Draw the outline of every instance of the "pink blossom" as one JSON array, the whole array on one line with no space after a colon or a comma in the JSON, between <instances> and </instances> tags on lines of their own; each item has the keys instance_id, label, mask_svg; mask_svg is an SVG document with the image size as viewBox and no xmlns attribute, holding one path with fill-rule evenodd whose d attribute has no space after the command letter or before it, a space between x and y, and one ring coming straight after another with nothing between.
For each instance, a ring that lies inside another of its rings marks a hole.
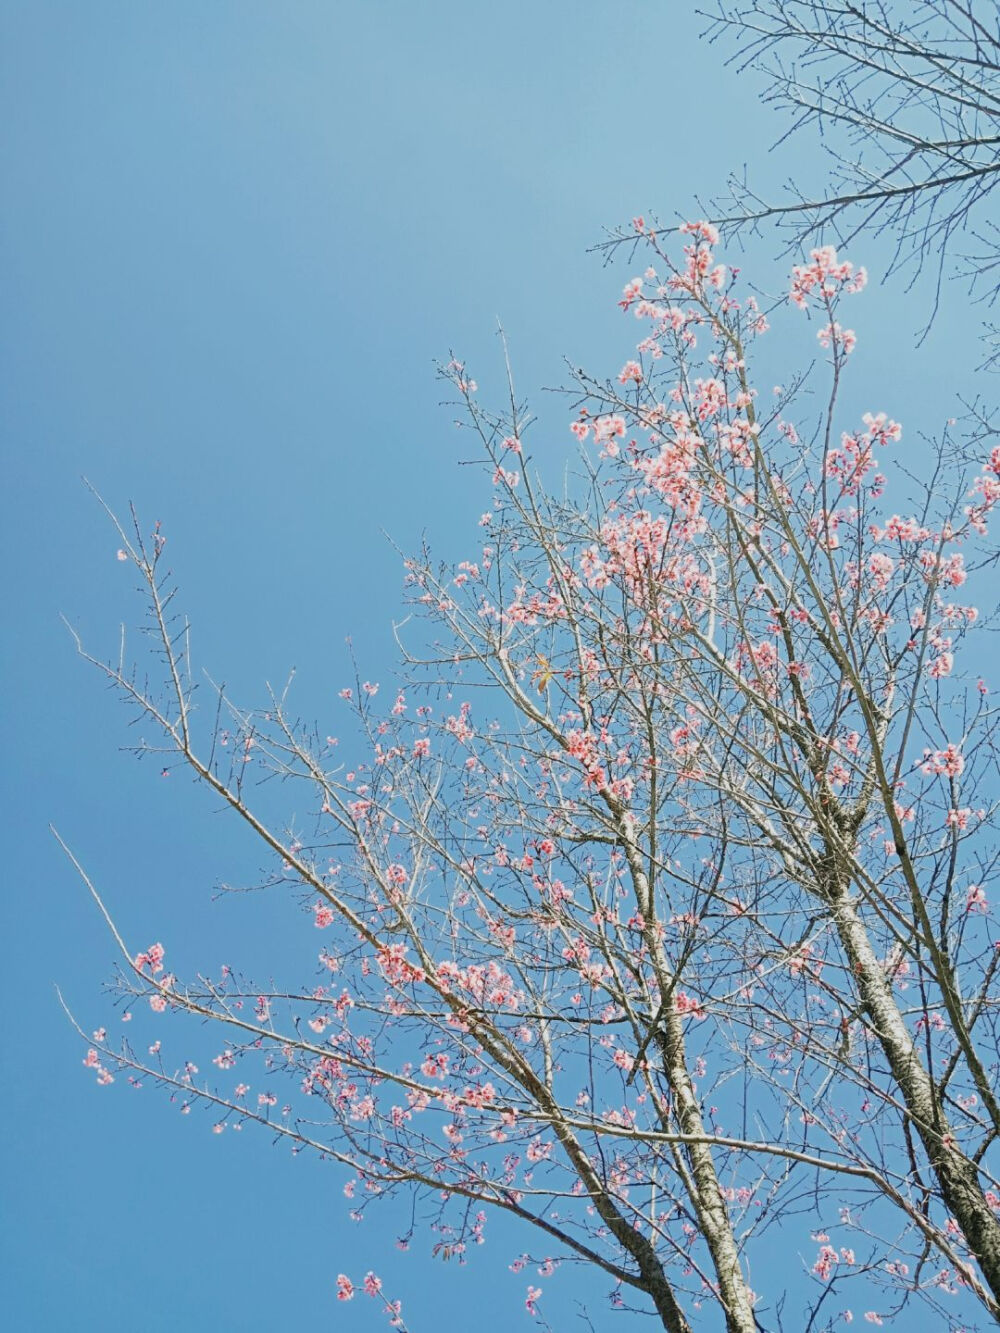
<instances>
[{"instance_id":1,"label":"pink blossom","mask_svg":"<svg viewBox=\"0 0 1000 1333\"><path fill-rule=\"evenodd\" d=\"M163 970L163 961L166 951L160 942L152 945L144 952L138 954L134 960L134 966L138 971L148 966L153 974L157 974Z\"/></svg>"},{"instance_id":2,"label":"pink blossom","mask_svg":"<svg viewBox=\"0 0 1000 1333\"><path fill-rule=\"evenodd\" d=\"M900 424L888 418L886 413L882 412L876 415L865 413L862 419L873 441L882 445L886 445L890 442L898 442L902 435L902 428Z\"/></svg>"},{"instance_id":3,"label":"pink blossom","mask_svg":"<svg viewBox=\"0 0 1000 1333\"><path fill-rule=\"evenodd\" d=\"M719 231L712 223L702 220L693 222L685 222L679 226L678 231L682 234L691 235L713 246L719 243Z\"/></svg>"},{"instance_id":4,"label":"pink blossom","mask_svg":"<svg viewBox=\"0 0 1000 1333\"><path fill-rule=\"evenodd\" d=\"M855 348L858 339L853 330L843 329L839 322L832 322L818 331L817 338L823 348L841 349L848 356Z\"/></svg>"},{"instance_id":5,"label":"pink blossom","mask_svg":"<svg viewBox=\"0 0 1000 1333\"><path fill-rule=\"evenodd\" d=\"M838 261L836 250L831 245L815 249L810 252L811 264L793 267L790 300L800 308L806 308L810 296L817 293L826 304L833 300L841 288L847 293L856 293L863 289L867 282L867 272L863 267L854 272L853 264L846 261Z\"/></svg>"},{"instance_id":6,"label":"pink blossom","mask_svg":"<svg viewBox=\"0 0 1000 1333\"><path fill-rule=\"evenodd\" d=\"M529 1144L525 1152L525 1156L529 1162L536 1163L546 1160L550 1157L553 1145L550 1141L544 1141L538 1138L534 1138Z\"/></svg>"},{"instance_id":7,"label":"pink blossom","mask_svg":"<svg viewBox=\"0 0 1000 1333\"><path fill-rule=\"evenodd\" d=\"M980 885L971 885L967 891L966 910L970 912L978 912L987 913L989 909L988 902L984 888Z\"/></svg>"},{"instance_id":8,"label":"pink blossom","mask_svg":"<svg viewBox=\"0 0 1000 1333\"><path fill-rule=\"evenodd\" d=\"M955 744L951 743L943 750L932 751L928 749L924 751L923 773L927 775L945 775L951 777L959 777L965 768L965 761L958 748Z\"/></svg>"},{"instance_id":9,"label":"pink blossom","mask_svg":"<svg viewBox=\"0 0 1000 1333\"><path fill-rule=\"evenodd\" d=\"M699 1021L705 1019L706 1014L701 1002L689 996L684 991L677 991L674 998L675 1009L680 1014L689 1014Z\"/></svg>"},{"instance_id":10,"label":"pink blossom","mask_svg":"<svg viewBox=\"0 0 1000 1333\"><path fill-rule=\"evenodd\" d=\"M895 568L895 562L887 555L877 552L870 557L868 567L877 588L882 590L886 588Z\"/></svg>"},{"instance_id":11,"label":"pink blossom","mask_svg":"<svg viewBox=\"0 0 1000 1333\"><path fill-rule=\"evenodd\" d=\"M352 1283L348 1277L343 1274L339 1274L336 1280L337 1292L337 1299L341 1301L348 1301L354 1298L354 1288Z\"/></svg>"},{"instance_id":12,"label":"pink blossom","mask_svg":"<svg viewBox=\"0 0 1000 1333\"><path fill-rule=\"evenodd\" d=\"M821 1248L814 1264L812 1270L822 1281L828 1281L831 1273L839 1258L837 1250L828 1244L824 1244Z\"/></svg>"},{"instance_id":13,"label":"pink blossom","mask_svg":"<svg viewBox=\"0 0 1000 1333\"><path fill-rule=\"evenodd\" d=\"M626 432L626 424L624 418L619 415L597 417L593 424L595 443L605 443L610 440L624 436Z\"/></svg>"},{"instance_id":14,"label":"pink blossom","mask_svg":"<svg viewBox=\"0 0 1000 1333\"><path fill-rule=\"evenodd\" d=\"M893 515L887 522L882 535L886 538L903 541L925 541L929 535L928 530L920 526L914 518L903 519L898 515Z\"/></svg>"}]
</instances>

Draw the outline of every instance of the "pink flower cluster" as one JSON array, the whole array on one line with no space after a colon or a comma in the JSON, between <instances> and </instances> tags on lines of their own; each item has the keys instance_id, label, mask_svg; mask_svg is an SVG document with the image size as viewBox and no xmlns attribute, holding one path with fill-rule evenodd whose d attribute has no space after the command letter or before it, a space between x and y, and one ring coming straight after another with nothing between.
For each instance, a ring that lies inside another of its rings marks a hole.
<instances>
[{"instance_id":1,"label":"pink flower cluster","mask_svg":"<svg viewBox=\"0 0 1000 1333\"><path fill-rule=\"evenodd\" d=\"M1000 446L996 446L992 449L989 461L983 465L982 474L976 481L970 495L979 497L978 502L967 507L965 511L972 527L981 535L986 534L986 517L1000 500Z\"/></svg>"},{"instance_id":2,"label":"pink flower cluster","mask_svg":"<svg viewBox=\"0 0 1000 1333\"><path fill-rule=\"evenodd\" d=\"M957 745L951 743L943 750L933 751L929 749L924 751L924 760L922 766L923 773L927 775L944 775L950 777L959 777L964 769L965 761Z\"/></svg>"},{"instance_id":3,"label":"pink flower cluster","mask_svg":"<svg viewBox=\"0 0 1000 1333\"><path fill-rule=\"evenodd\" d=\"M831 303L841 290L850 293L860 292L867 285L867 270L860 266L856 272L852 263L838 260L835 247L825 246L810 251L811 264L793 267L789 299L801 309L807 308L810 296L819 295L825 304Z\"/></svg>"},{"instance_id":4,"label":"pink flower cluster","mask_svg":"<svg viewBox=\"0 0 1000 1333\"><path fill-rule=\"evenodd\" d=\"M157 943L150 946L147 950L136 955L133 966L140 971L147 966L154 975L163 971L163 959L165 955L165 950L163 944Z\"/></svg>"},{"instance_id":5,"label":"pink flower cluster","mask_svg":"<svg viewBox=\"0 0 1000 1333\"><path fill-rule=\"evenodd\" d=\"M677 991L674 998L674 1005L677 1012L682 1015L689 1015L700 1022L707 1017L702 1003L682 991Z\"/></svg>"}]
</instances>

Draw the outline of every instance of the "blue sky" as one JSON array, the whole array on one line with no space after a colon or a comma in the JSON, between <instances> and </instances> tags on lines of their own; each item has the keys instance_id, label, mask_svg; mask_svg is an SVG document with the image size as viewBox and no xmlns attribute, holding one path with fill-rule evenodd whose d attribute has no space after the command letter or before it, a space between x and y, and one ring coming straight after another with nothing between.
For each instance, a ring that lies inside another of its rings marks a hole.
<instances>
[{"instance_id":1,"label":"blue sky","mask_svg":"<svg viewBox=\"0 0 1000 1333\"><path fill-rule=\"evenodd\" d=\"M427 534L445 559L473 552L486 486L461 458L432 364L453 349L469 361L486 399L503 386L495 320L504 320L521 389L530 394L562 380L563 356L602 373L616 370L635 339L614 308L629 265L604 266L587 248L638 212L688 217L746 162L763 184L822 179L814 144L803 138L771 160L765 150L783 126L761 103L755 76L728 72L688 6L660 3L298 3L0 3L4 312L2 319L6 626L4 806L8 825L4 903L4 1288L9 1326L21 1330L186 1329L384 1328L386 1319L369 1303L332 1301L334 1275L379 1268L414 1329L465 1326L473 1299L480 1333L521 1321L524 1281L506 1272L518 1238L502 1234L464 1270L431 1266L423 1246L396 1253L392 1212L352 1227L334 1168L269 1150L259 1135L213 1137L204 1117L183 1118L151 1089L99 1089L80 1067L83 1050L55 1000L56 982L87 1028L108 1020L112 942L46 828L54 822L106 894L131 941L171 940L192 969L234 959L263 969L284 916L260 896L213 898L217 883L254 880L258 854L202 793L124 755L129 717L76 658L58 615L65 613L97 652L114 652L118 625L136 611L107 521L79 481L84 473L115 507L163 521L201 663L249 703L296 666L301 709L325 721L348 674L346 636L372 679L391 676L401 582L399 554ZM911 345L928 293L895 284L864 296L853 391L864 406L902 419L914 442L975 390L976 326L957 287L923 348ZM535 436L540 466L556 468L571 450L561 415L535 397L559 427ZM546 1311L556 1329L577 1327L570 1281ZM785 267L772 240L757 248L770 280ZM877 270L882 249L873 243L852 252ZM811 356L811 332L792 360Z\"/></svg>"}]
</instances>

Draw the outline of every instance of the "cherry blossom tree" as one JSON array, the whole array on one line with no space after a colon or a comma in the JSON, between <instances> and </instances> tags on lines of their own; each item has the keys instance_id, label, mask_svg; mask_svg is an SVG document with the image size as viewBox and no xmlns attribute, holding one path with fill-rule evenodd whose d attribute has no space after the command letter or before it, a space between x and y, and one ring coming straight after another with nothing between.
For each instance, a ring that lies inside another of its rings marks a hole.
<instances>
[{"instance_id":1,"label":"cherry blossom tree","mask_svg":"<svg viewBox=\"0 0 1000 1333\"><path fill-rule=\"evenodd\" d=\"M412 612L398 688L358 679L340 693L348 716L339 742L295 717L287 691L248 712L209 683L210 708L199 708L185 622L177 619L162 532L119 525L119 559L139 575L149 610L152 662L91 660L161 739L139 747L167 765L182 761L263 846L302 942L306 981L263 987L229 966L186 979L169 972L171 949L124 940L96 884L88 883L121 953L120 1002L158 1028L151 1044L87 1035L86 1068L104 1085L124 1076L158 1083L188 1109L209 1107L216 1131L254 1125L340 1168L355 1212L407 1190L438 1254L460 1255L482 1241L495 1211L523 1224L527 1314L544 1322L545 1284L560 1265L583 1264L606 1275L611 1305L650 1312L670 1332L830 1329L854 1318L903 1327L989 1327L1000 1320L1000 1187L995 1172L999 936L992 911L997 721L975 644L989 624L967 595L989 572L988 517L1000 497L1000 445L986 417L945 431L922 484L897 462L903 428L874 405L857 417L841 404L856 342L845 315L866 275L825 247L793 271L790 287L768 302L717 260L712 225L686 224L681 241L634 221L650 266L626 285L620 306L643 327L616 379L574 376L568 441L580 455L576 476L559 489L543 487L529 456L532 422L509 377L505 409L487 410L462 362L442 368L493 483L479 548L454 568L423 553L405 563ZM771 320L786 322L821 358L778 388L759 380ZM191 1043L207 1042L212 1078L173 1054L185 1014ZM292 793L296 833L273 814L275 777ZM401 1327L401 1309L371 1273L362 1285ZM335 1296L350 1300L355 1282L340 1274Z\"/></svg>"}]
</instances>

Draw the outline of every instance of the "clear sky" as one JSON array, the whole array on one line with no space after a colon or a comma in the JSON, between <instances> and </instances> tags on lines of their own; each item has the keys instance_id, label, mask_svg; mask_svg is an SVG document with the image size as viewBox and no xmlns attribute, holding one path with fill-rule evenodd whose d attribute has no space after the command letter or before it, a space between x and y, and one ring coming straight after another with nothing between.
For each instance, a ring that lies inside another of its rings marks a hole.
<instances>
[{"instance_id":1,"label":"clear sky","mask_svg":"<svg viewBox=\"0 0 1000 1333\"><path fill-rule=\"evenodd\" d=\"M635 338L614 307L629 265L604 266L586 248L638 212L688 217L746 162L761 182L822 179L814 143L802 138L771 159L765 150L783 127L760 102L760 82L725 69L722 51L697 40L701 24L686 3L356 1L0 1L4 310L2 318L5 886L3 896L4 1079L2 1301L11 1330L385 1328L385 1317L368 1301L336 1305L334 1276L378 1268L416 1333L436 1326L495 1333L522 1322L524 1281L506 1271L519 1239L501 1229L464 1270L431 1262L423 1240L403 1255L392 1246L405 1214L386 1208L358 1227L349 1222L336 1168L269 1148L260 1134L212 1136L209 1117L184 1117L153 1089L98 1088L80 1066L84 1052L56 1002L55 983L88 1029L112 1018L100 986L113 967L112 942L46 828L54 822L106 894L131 942L168 941L189 971L238 960L262 972L283 946L281 905L258 896L214 898L219 882L253 882L259 854L201 791L123 754L130 717L76 658L58 615L64 612L96 651L114 653L119 623L137 611L113 532L79 480L84 473L115 507L162 520L195 634L196 659L248 704L297 666L300 709L325 726L347 675L347 635L367 676L388 679L393 667L392 621L402 607L400 558L382 534L411 549L426 530L440 555L457 560L473 551L487 485L461 458L432 364L453 349L470 362L486 401L503 386L495 320L502 318L523 392L561 382L563 357L601 373L616 371ZM976 319L956 286L924 347L912 346L928 293L894 284L863 297L853 393L903 422L914 443L975 391ZM557 412L558 429L535 436L541 466L559 465L573 442ZM570 1280L545 1309L556 1330L581 1327ZM772 240L759 247L769 281L786 266ZM856 244L851 257L877 268L881 247ZM809 332L790 364L813 355Z\"/></svg>"}]
</instances>

